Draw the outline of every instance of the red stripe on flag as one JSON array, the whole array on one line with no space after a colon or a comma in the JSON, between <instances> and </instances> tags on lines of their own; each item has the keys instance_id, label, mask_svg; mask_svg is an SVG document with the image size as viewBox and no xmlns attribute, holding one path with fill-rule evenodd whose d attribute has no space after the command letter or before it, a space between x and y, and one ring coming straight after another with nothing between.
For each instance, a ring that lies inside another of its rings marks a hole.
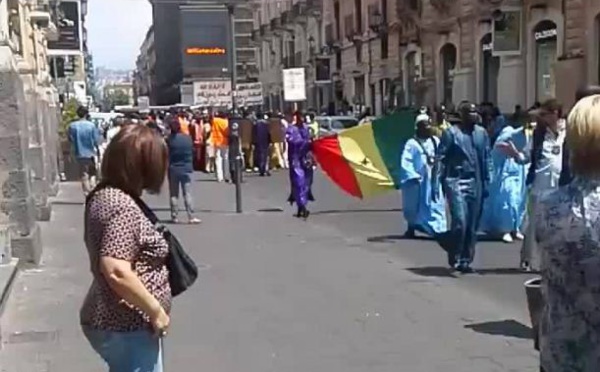
<instances>
[{"instance_id":1,"label":"red stripe on flag","mask_svg":"<svg viewBox=\"0 0 600 372\"><path fill-rule=\"evenodd\" d=\"M351 195L358 198L362 198L362 194L354 172L345 159L342 153L337 136L338 135L334 135L319 139L313 143L312 150L317 161L323 170L331 179L339 187L346 192Z\"/></svg>"}]
</instances>

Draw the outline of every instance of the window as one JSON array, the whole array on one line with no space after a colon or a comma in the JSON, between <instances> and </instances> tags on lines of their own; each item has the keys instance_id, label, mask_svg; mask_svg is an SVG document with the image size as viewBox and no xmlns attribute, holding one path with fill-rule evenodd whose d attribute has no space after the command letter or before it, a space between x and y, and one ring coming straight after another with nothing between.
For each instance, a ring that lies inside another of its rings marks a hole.
<instances>
[{"instance_id":1,"label":"window","mask_svg":"<svg viewBox=\"0 0 600 372\"><path fill-rule=\"evenodd\" d=\"M361 34L363 33L363 23L362 4L362 0L355 0L355 4L356 22L357 27L356 31Z\"/></svg>"},{"instance_id":2,"label":"window","mask_svg":"<svg viewBox=\"0 0 600 372\"><path fill-rule=\"evenodd\" d=\"M333 119L331 123L331 129L336 130L341 130L350 128L354 127L358 125L358 121L354 119Z\"/></svg>"}]
</instances>

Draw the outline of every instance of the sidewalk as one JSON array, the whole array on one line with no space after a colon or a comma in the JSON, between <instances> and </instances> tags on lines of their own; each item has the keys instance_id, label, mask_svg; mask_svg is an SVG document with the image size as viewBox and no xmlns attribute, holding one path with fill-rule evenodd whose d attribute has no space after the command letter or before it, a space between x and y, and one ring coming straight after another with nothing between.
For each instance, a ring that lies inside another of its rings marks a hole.
<instances>
[{"instance_id":1,"label":"sidewalk","mask_svg":"<svg viewBox=\"0 0 600 372\"><path fill-rule=\"evenodd\" d=\"M531 343L522 332L510 337L494 334L495 329L514 317L497 304L440 278L424 278L403 270L405 265L364 249L361 244L316 223L305 223L280 212L281 205L259 193L260 182L277 182L250 179L245 196L245 215L233 214L233 186L204 181L195 183L194 191L204 223L199 226L175 226L173 230L203 269L198 282L190 291L175 300L172 329L166 344L166 371L255 372L397 372L476 372L538 371L536 356ZM7 342L0 354L0 372L94 372L103 370L102 364L84 340L78 326L78 309L91 279L85 250L82 243L82 199L77 185L64 183L50 222L42 224L45 249L41 268L22 272L17 280L3 320ZM168 216L167 197L147 198L163 218Z\"/></svg>"}]
</instances>

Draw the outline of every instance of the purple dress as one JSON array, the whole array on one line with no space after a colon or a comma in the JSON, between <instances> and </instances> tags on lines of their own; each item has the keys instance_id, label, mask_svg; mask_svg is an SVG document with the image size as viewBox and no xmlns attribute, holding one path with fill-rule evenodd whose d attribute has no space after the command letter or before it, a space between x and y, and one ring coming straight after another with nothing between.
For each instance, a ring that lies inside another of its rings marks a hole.
<instances>
[{"instance_id":1,"label":"purple dress","mask_svg":"<svg viewBox=\"0 0 600 372\"><path fill-rule=\"evenodd\" d=\"M288 155L290 175L291 193L290 202L295 202L300 207L305 207L309 200L310 188L312 181L312 164L309 153L311 143L309 129L305 126L290 125L286 131L286 139L288 146Z\"/></svg>"}]
</instances>

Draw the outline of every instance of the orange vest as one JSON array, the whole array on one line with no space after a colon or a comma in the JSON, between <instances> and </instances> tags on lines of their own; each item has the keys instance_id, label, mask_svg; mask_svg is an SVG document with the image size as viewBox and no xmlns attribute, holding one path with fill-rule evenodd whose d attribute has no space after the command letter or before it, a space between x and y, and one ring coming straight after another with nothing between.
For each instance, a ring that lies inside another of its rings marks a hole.
<instances>
[{"instance_id":1,"label":"orange vest","mask_svg":"<svg viewBox=\"0 0 600 372\"><path fill-rule=\"evenodd\" d=\"M189 135L190 135L189 126L190 125L186 118L181 118L180 116L179 120L181 133L183 133Z\"/></svg>"},{"instance_id":2,"label":"orange vest","mask_svg":"<svg viewBox=\"0 0 600 372\"><path fill-rule=\"evenodd\" d=\"M218 118L214 117L212 125L211 138L212 144L216 147L224 146L228 146L228 120L223 118Z\"/></svg>"}]
</instances>

